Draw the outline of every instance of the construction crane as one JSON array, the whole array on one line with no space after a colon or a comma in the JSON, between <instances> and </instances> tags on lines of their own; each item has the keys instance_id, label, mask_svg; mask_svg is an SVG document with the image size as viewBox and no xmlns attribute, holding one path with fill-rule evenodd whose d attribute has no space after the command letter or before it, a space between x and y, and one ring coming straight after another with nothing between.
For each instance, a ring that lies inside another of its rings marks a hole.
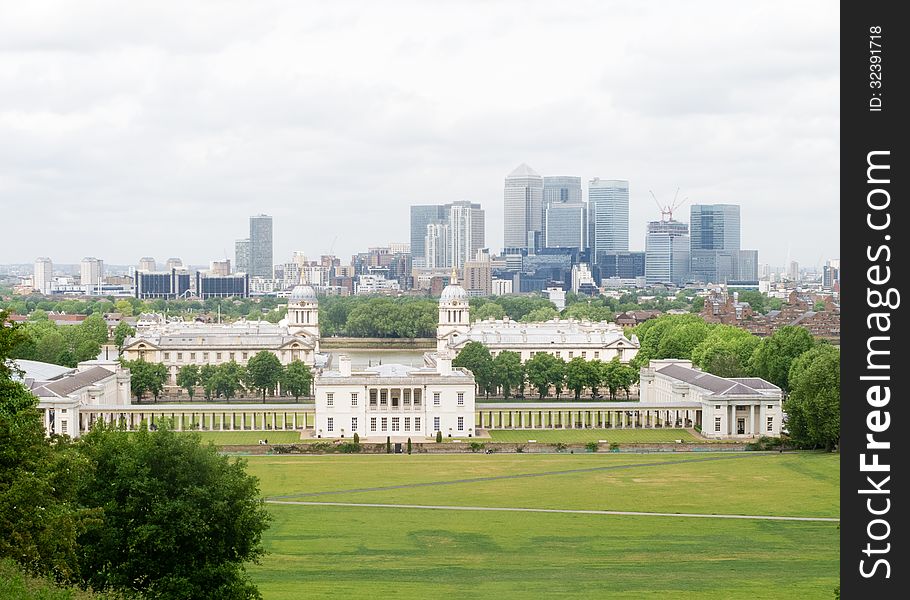
<instances>
[{"instance_id":1,"label":"construction crane","mask_svg":"<svg viewBox=\"0 0 910 600\"><path fill-rule=\"evenodd\" d=\"M678 200L679 190L678 187L674 196L673 202L668 205L662 205L650 189L649 192L654 200L661 214L661 221L673 221L673 212L683 206L689 198L687 196L680 201Z\"/></svg>"}]
</instances>

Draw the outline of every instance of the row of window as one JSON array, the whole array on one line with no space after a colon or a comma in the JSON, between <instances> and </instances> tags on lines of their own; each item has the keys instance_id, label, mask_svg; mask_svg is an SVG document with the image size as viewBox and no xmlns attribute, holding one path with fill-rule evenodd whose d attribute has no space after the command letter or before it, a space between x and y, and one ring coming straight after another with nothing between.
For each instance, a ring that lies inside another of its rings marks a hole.
<instances>
[{"instance_id":1,"label":"row of window","mask_svg":"<svg viewBox=\"0 0 910 600\"><path fill-rule=\"evenodd\" d=\"M379 431L386 432L386 431L397 432L401 431L402 418L396 417L391 417L391 429L389 429L389 417L384 417L380 418L374 417L370 417L370 431L375 432ZM412 431L411 426L412 421L411 417L403 417L403 431L408 432ZM421 417L413 417L413 423L414 427L413 431L417 432L421 431ZM334 418L330 416L327 420L327 432L334 432ZM464 417L457 417L457 429L459 432L464 431ZM358 425L358 417L352 417L351 422L351 432L357 431ZM433 422L433 431L440 431L440 417L434 417Z\"/></svg>"},{"instance_id":2,"label":"row of window","mask_svg":"<svg viewBox=\"0 0 910 600\"><path fill-rule=\"evenodd\" d=\"M234 352L223 353L221 352L214 352L214 359L218 361L222 360L222 355L227 353L227 361L235 361L238 353ZM182 362L184 359L184 352L176 352L174 353L176 362ZM197 352L187 352L189 362L195 362L197 358ZM201 360L205 362L209 361L209 352L200 352ZM242 361L247 361L249 357L249 352L241 352L240 355ZM163 360L167 361L171 360L171 352L163 352ZM299 351L295 350L291 352L295 357Z\"/></svg>"},{"instance_id":3,"label":"row of window","mask_svg":"<svg viewBox=\"0 0 910 600\"><path fill-rule=\"evenodd\" d=\"M558 358L562 358L562 352L558 350L551 352L544 352L531 351L530 356L532 357L539 353L550 354ZM600 360L600 351L593 351L593 360ZM567 354L568 358L571 359L575 357L575 351L568 351ZM588 351L583 351L580 353L580 357L587 360ZM495 356L495 353L490 353Z\"/></svg>"},{"instance_id":4,"label":"row of window","mask_svg":"<svg viewBox=\"0 0 910 600\"><path fill-rule=\"evenodd\" d=\"M766 425L766 432L773 432L774 427L773 426L774 417L768 415ZM721 432L721 417L715 417L714 430L716 432Z\"/></svg>"},{"instance_id":5,"label":"row of window","mask_svg":"<svg viewBox=\"0 0 910 600\"><path fill-rule=\"evenodd\" d=\"M326 404L330 407L334 407L334 392L327 392L326 397ZM358 406L358 393L353 391L350 395L350 406ZM441 405L441 395L438 391L433 393L433 405L437 407ZM388 406L386 394L386 390L381 390L379 406ZM464 392L457 392L457 406L464 406ZM404 406L410 406L410 390L404 390ZM370 406L376 406L375 398L374 394L376 390L370 390ZM414 402L414 406L419 406L421 403L419 395L415 389ZM398 407L397 397L393 397L392 407Z\"/></svg>"}]
</instances>

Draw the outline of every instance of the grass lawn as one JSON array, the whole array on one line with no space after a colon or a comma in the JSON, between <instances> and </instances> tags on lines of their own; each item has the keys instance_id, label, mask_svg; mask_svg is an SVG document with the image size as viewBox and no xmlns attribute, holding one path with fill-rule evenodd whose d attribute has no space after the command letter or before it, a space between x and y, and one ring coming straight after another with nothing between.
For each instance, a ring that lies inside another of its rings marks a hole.
<instances>
[{"instance_id":1,"label":"grass lawn","mask_svg":"<svg viewBox=\"0 0 910 600\"><path fill-rule=\"evenodd\" d=\"M837 582L839 534L836 523L825 523L503 512L477 512L385 508L268 505L275 518L264 539L270 555L249 570L266 599L336 597L340 596L416 598L470 594L475 597L520 598L778 598L784 595L802 598L830 598ZM839 456L819 454L681 453L668 455L594 454L257 456L248 458L248 471L260 477L264 496L279 496L331 491L343 493L292 498L314 501L753 514L838 517ZM367 491L362 488L439 482L535 473L539 476Z\"/></svg>"},{"instance_id":2,"label":"grass lawn","mask_svg":"<svg viewBox=\"0 0 910 600\"><path fill-rule=\"evenodd\" d=\"M270 444L279 444L302 443L299 432L291 431L201 431L197 432L201 437L204 442L212 442L217 445L257 445L260 440L267 439Z\"/></svg>"},{"instance_id":3,"label":"grass lawn","mask_svg":"<svg viewBox=\"0 0 910 600\"><path fill-rule=\"evenodd\" d=\"M627 443L673 442L679 439L685 442L697 442L704 441L694 437L687 429L562 429L560 430L493 430L489 432L493 441L524 443L532 439L542 443L584 443L606 439L608 442Z\"/></svg>"}]
</instances>

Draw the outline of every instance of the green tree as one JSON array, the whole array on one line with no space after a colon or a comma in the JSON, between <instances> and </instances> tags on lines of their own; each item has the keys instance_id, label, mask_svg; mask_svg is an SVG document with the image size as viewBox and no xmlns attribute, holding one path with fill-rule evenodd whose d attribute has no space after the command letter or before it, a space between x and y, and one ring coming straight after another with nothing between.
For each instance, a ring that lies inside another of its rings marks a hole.
<instances>
[{"instance_id":1,"label":"green tree","mask_svg":"<svg viewBox=\"0 0 910 600\"><path fill-rule=\"evenodd\" d=\"M122 351L125 341L127 338L135 335L135 331L129 324L124 321L120 321L114 329L113 335L115 343L119 352Z\"/></svg>"},{"instance_id":2,"label":"green tree","mask_svg":"<svg viewBox=\"0 0 910 600\"><path fill-rule=\"evenodd\" d=\"M592 398L599 397L599 389L602 384L603 374L605 369L604 364L599 360L587 361L587 367L585 371L586 379L584 386L590 388Z\"/></svg>"},{"instance_id":3,"label":"green tree","mask_svg":"<svg viewBox=\"0 0 910 600\"><path fill-rule=\"evenodd\" d=\"M109 332L107 324L103 317L99 314L92 314L87 317L78 327L82 329L85 339L95 342L99 345L107 343L109 339Z\"/></svg>"},{"instance_id":4,"label":"green tree","mask_svg":"<svg viewBox=\"0 0 910 600\"><path fill-rule=\"evenodd\" d=\"M130 370L131 380L131 392L136 398L139 403L146 393L152 393L156 401L162 390L167 378L167 372L165 366L159 363L150 363L141 358L133 361L121 360L122 366Z\"/></svg>"},{"instance_id":5,"label":"green tree","mask_svg":"<svg viewBox=\"0 0 910 600\"><path fill-rule=\"evenodd\" d=\"M443 439L441 430L438 430L436 433L436 437L435 439L436 443L441 443Z\"/></svg>"},{"instance_id":6,"label":"green tree","mask_svg":"<svg viewBox=\"0 0 910 600\"><path fill-rule=\"evenodd\" d=\"M246 380L251 388L257 389L261 392L263 403L267 392L273 392L278 385L283 371L283 367L277 356L273 353L266 350L262 350L249 359L246 368Z\"/></svg>"},{"instance_id":7,"label":"green tree","mask_svg":"<svg viewBox=\"0 0 910 600\"><path fill-rule=\"evenodd\" d=\"M768 311L765 306L766 296L758 291L746 291L738 293L738 302L747 302L755 313L764 313Z\"/></svg>"},{"instance_id":8,"label":"green tree","mask_svg":"<svg viewBox=\"0 0 910 600\"><path fill-rule=\"evenodd\" d=\"M837 443L840 437L840 352L832 346L825 344L815 347L802 354L792 364L789 377L790 394L784 405L784 411L788 414L787 426L792 443L802 448L823 448L829 452Z\"/></svg>"},{"instance_id":9,"label":"green tree","mask_svg":"<svg viewBox=\"0 0 910 600\"><path fill-rule=\"evenodd\" d=\"M472 307L471 314L472 321L482 321L488 319L502 320L506 315L505 311L502 306L494 302L488 302L475 310Z\"/></svg>"},{"instance_id":10,"label":"green tree","mask_svg":"<svg viewBox=\"0 0 910 600\"><path fill-rule=\"evenodd\" d=\"M198 365L192 364L182 366L178 371L176 378L176 384L185 389L191 401L195 393L195 389L200 381L200 369Z\"/></svg>"},{"instance_id":11,"label":"green tree","mask_svg":"<svg viewBox=\"0 0 910 600\"><path fill-rule=\"evenodd\" d=\"M391 454L392 452L392 448L390 438L390 436L387 436L386 445L386 450L387 454Z\"/></svg>"},{"instance_id":12,"label":"green tree","mask_svg":"<svg viewBox=\"0 0 910 600\"><path fill-rule=\"evenodd\" d=\"M708 336L693 349L691 355L692 362L706 371L722 377L743 377L748 375L752 355L760 342L760 338L740 328L728 325L713 325L710 329Z\"/></svg>"},{"instance_id":13,"label":"green tree","mask_svg":"<svg viewBox=\"0 0 910 600\"><path fill-rule=\"evenodd\" d=\"M810 333L804 328L797 326L783 326L771 336L762 339L754 351L750 361L750 369L753 375L763 378L785 390L789 389L788 382L789 374L793 361L803 353L812 348L815 342Z\"/></svg>"},{"instance_id":14,"label":"green tree","mask_svg":"<svg viewBox=\"0 0 910 600\"><path fill-rule=\"evenodd\" d=\"M525 377L524 368L521 361L520 354L512 351L502 351L493 360L493 378L496 386L501 389L504 398L509 398L512 389L522 385Z\"/></svg>"},{"instance_id":15,"label":"green tree","mask_svg":"<svg viewBox=\"0 0 910 600\"><path fill-rule=\"evenodd\" d=\"M527 375L527 379L531 386L537 388L541 400L548 393L556 367L556 358L548 353L544 352L538 352L525 363L525 370Z\"/></svg>"},{"instance_id":16,"label":"green tree","mask_svg":"<svg viewBox=\"0 0 910 600\"><path fill-rule=\"evenodd\" d=\"M410 436L407 440L407 454L410 455L412 454L412 442Z\"/></svg>"},{"instance_id":17,"label":"green tree","mask_svg":"<svg viewBox=\"0 0 910 600\"><path fill-rule=\"evenodd\" d=\"M551 306L544 306L533 310L524 315L521 319L521 322L528 323L548 321L559 317L559 313Z\"/></svg>"},{"instance_id":18,"label":"green tree","mask_svg":"<svg viewBox=\"0 0 910 600\"><path fill-rule=\"evenodd\" d=\"M591 380L591 364L586 359L579 357L575 357L566 364L566 384L568 388L574 392L576 401L578 400L584 388L588 386Z\"/></svg>"},{"instance_id":19,"label":"green tree","mask_svg":"<svg viewBox=\"0 0 910 600\"><path fill-rule=\"evenodd\" d=\"M115 312L119 312L124 316L133 316L133 306L128 300L122 299L114 302L114 308Z\"/></svg>"},{"instance_id":20,"label":"green tree","mask_svg":"<svg viewBox=\"0 0 910 600\"><path fill-rule=\"evenodd\" d=\"M230 361L216 366L213 376L213 381L215 397L223 396L225 399L229 400L235 396L238 392L244 390L243 381L245 373L243 367L234 361Z\"/></svg>"},{"instance_id":21,"label":"green tree","mask_svg":"<svg viewBox=\"0 0 910 600\"><path fill-rule=\"evenodd\" d=\"M453 366L465 368L473 373L478 393L489 395L494 382L493 365L493 360L487 347L479 342L473 341L467 343L452 362Z\"/></svg>"},{"instance_id":22,"label":"green tree","mask_svg":"<svg viewBox=\"0 0 910 600\"><path fill-rule=\"evenodd\" d=\"M244 570L244 563L257 560L264 552L261 539L270 519L259 493L258 480L244 472L245 462L219 455L213 444L203 445L198 434L177 434L164 425L152 433L144 428L134 434L100 425L84 436L79 449L93 466L94 476L85 480L78 494L82 506L103 509L103 521L79 535L81 572L84 584L96 590L121 590L152 598L258 598L258 591Z\"/></svg>"},{"instance_id":23,"label":"green tree","mask_svg":"<svg viewBox=\"0 0 910 600\"><path fill-rule=\"evenodd\" d=\"M308 365L299 360L294 360L284 368L281 378L281 384L284 392L289 394L299 401L300 397L309 395L313 377L312 373Z\"/></svg>"},{"instance_id":24,"label":"green tree","mask_svg":"<svg viewBox=\"0 0 910 600\"><path fill-rule=\"evenodd\" d=\"M213 365L209 364L205 364L200 367L198 382L203 389L204 398L209 401L213 400L215 396L215 388L217 368Z\"/></svg>"},{"instance_id":25,"label":"green tree","mask_svg":"<svg viewBox=\"0 0 910 600\"><path fill-rule=\"evenodd\" d=\"M555 357L550 368L549 377L550 382L553 387L557 399L559 399L563 390L565 385L566 369L566 362L560 357Z\"/></svg>"}]
</instances>

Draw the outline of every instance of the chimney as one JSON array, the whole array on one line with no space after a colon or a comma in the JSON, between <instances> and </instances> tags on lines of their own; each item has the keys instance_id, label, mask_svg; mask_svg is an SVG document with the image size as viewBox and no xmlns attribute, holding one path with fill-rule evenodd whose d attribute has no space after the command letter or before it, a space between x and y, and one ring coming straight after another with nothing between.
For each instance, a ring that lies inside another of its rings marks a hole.
<instances>
[{"instance_id":1,"label":"chimney","mask_svg":"<svg viewBox=\"0 0 910 600\"><path fill-rule=\"evenodd\" d=\"M352 366L350 357L346 355L341 355L339 358L339 371L342 376L347 377L351 376L352 372Z\"/></svg>"},{"instance_id":2,"label":"chimney","mask_svg":"<svg viewBox=\"0 0 910 600\"><path fill-rule=\"evenodd\" d=\"M437 370L438 374L443 375L450 375L452 372L452 360L451 356L447 353L440 353L437 357Z\"/></svg>"}]
</instances>

